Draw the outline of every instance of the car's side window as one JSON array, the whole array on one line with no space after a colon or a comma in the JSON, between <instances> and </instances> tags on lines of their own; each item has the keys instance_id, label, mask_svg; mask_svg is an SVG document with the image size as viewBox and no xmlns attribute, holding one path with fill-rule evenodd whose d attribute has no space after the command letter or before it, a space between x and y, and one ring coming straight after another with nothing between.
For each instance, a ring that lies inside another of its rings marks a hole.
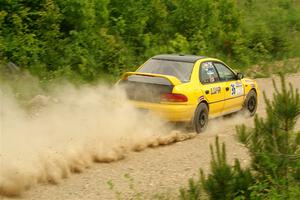
<instances>
[{"instance_id":1,"label":"car's side window","mask_svg":"<svg viewBox=\"0 0 300 200\"><path fill-rule=\"evenodd\" d=\"M225 81L234 80L236 79L236 76L231 70L221 63L217 62L215 62L214 65L217 70L221 81Z\"/></svg>"},{"instance_id":2,"label":"car's side window","mask_svg":"<svg viewBox=\"0 0 300 200\"><path fill-rule=\"evenodd\" d=\"M219 77L217 72L212 62L205 62L201 64L200 75L199 73L200 77L199 76L201 83L205 84L210 83L218 82L219 81Z\"/></svg>"}]
</instances>

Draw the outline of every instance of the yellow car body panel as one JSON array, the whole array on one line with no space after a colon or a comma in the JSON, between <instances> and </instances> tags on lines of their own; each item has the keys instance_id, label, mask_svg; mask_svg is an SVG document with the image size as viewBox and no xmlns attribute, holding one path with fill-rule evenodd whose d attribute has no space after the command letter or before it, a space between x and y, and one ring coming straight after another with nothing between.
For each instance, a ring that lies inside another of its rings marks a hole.
<instances>
[{"instance_id":1,"label":"yellow car body panel","mask_svg":"<svg viewBox=\"0 0 300 200\"><path fill-rule=\"evenodd\" d=\"M166 75L135 72L127 72L122 76L121 80L125 80L128 76L137 75L159 77L167 79L174 85L172 93L185 95L188 99L186 102L161 102L155 103L140 101L131 101L138 108L152 112L169 121L179 121L186 122L192 120L196 109L199 103L204 102L208 105L209 111L209 118L213 118L241 110L246 97L250 90L255 90L258 96L258 87L256 81L247 78L243 78L239 80L234 80L204 84L199 79L199 73L202 63L207 62L218 62L223 64L235 73L232 69L230 69L223 61L213 58L205 58L195 61L189 82L183 83L175 77ZM232 89L239 89L234 95ZM217 88L217 92L213 91ZM228 92L225 88L229 88Z\"/></svg>"},{"instance_id":2,"label":"yellow car body panel","mask_svg":"<svg viewBox=\"0 0 300 200\"><path fill-rule=\"evenodd\" d=\"M152 103L136 101L132 101L132 102L137 108L141 109L145 109L150 111L160 117L169 121L190 121L196 108L197 105L179 104L174 104L156 103Z\"/></svg>"}]
</instances>

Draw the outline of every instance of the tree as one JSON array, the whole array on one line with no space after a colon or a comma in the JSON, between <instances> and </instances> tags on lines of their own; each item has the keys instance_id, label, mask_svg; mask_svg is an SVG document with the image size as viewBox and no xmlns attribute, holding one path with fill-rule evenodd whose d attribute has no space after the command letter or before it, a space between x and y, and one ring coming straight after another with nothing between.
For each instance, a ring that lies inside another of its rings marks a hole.
<instances>
[{"instance_id":1,"label":"tree","mask_svg":"<svg viewBox=\"0 0 300 200\"><path fill-rule=\"evenodd\" d=\"M300 165L300 132L295 130L295 125L300 115L300 96L297 88L296 91L290 83L288 87L283 75L280 75L281 85L280 90L275 83L275 81L273 81L275 92L273 96L273 100L268 99L264 92L264 97L266 104L266 118L256 116L255 121L254 128L246 128L245 125L237 127L237 132L240 140L245 143L249 149L252 160L252 167L257 173L258 180L264 181L268 180L270 186L276 188L282 198L289 198L289 187L292 182L295 187L295 184L298 188L300 179L299 175Z\"/></svg>"},{"instance_id":2,"label":"tree","mask_svg":"<svg viewBox=\"0 0 300 200\"><path fill-rule=\"evenodd\" d=\"M232 166L227 163L225 143L223 143L221 147L217 136L215 143L215 151L212 145L210 145L212 159L211 162L211 173L206 177L201 169L201 181L204 189L208 194L211 200L231 200L241 195L246 199L250 199L250 187L254 182L253 176L248 168L242 169L238 159L236 159L234 165Z\"/></svg>"}]
</instances>

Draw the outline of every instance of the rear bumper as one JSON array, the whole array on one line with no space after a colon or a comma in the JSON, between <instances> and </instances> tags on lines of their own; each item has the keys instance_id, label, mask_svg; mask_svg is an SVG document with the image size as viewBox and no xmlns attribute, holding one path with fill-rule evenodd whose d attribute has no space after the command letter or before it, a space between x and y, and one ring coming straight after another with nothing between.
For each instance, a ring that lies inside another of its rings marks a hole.
<instances>
[{"instance_id":1,"label":"rear bumper","mask_svg":"<svg viewBox=\"0 0 300 200\"><path fill-rule=\"evenodd\" d=\"M176 104L164 104L152 103L135 101L131 101L134 105L136 107L145 110L143 109L149 110L149 112L153 113L166 120L171 121L179 121L177 122L183 121L181 122L187 121L185 122L191 121L192 117L193 117L196 106L192 105Z\"/></svg>"}]
</instances>

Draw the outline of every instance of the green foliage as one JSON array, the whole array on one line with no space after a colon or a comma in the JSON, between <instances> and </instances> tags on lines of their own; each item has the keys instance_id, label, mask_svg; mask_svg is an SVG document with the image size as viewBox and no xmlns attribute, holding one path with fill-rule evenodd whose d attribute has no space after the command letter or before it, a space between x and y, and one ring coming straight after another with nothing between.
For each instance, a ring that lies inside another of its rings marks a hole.
<instances>
[{"instance_id":1,"label":"green foliage","mask_svg":"<svg viewBox=\"0 0 300 200\"><path fill-rule=\"evenodd\" d=\"M204 192L208 194L209 199L216 200L227 200L238 199L250 199L251 192L250 188L254 183L254 177L248 168L242 169L238 160L236 158L234 165L232 166L227 163L226 154L225 144L220 145L218 137L216 137L215 148L211 145L210 146L212 159L211 162L211 171L209 175L205 176L203 171L200 169L200 175L198 180L190 179L187 188L180 188L180 199L185 200L192 200L207 199Z\"/></svg>"},{"instance_id":2,"label":"green foliage","mask_svg":"<svg viewBox=\"0 0 300 200\"><path fill-rule=\"evenodd\" d=\"M200 179L197 181L191 178L189 181L188 188L181 188L180 190L180 194L179 199L182 200L200 200L201 198L201 186Z\"/></svg>"},{"instance_id":3,"label":"green foliage","mask_svg":"<svg viewBox=\"0 0 300 200\"><path fill-rule=\"evenodd\" d=\"M296 1L268 0L264 1L256 0L151 0L136 1L128 0L124 3L114 0L5 0L0 2L0 59L5 65L11 62L23 69L29 70L33 74L47 81L62 77L80 82L89 82L101 79L115 79L124 71L133 70L149 57L161 53L172 53L199 54L223 58L232 64L239 63L240 67L265 60L299 56L300 48L299 34L300 28L300 5Z\"/></svg>"},{"instance_id":4,"label":"green foliage","mask_svg":"<svg viewBox=\"0 0 300 200\"><path fill-rule=\"evenodd\" d=\"M227 163L226 156L226 151L224 142L221 147L219 143L217 136L215 144L215 152L212 146L210 146L211 150L212 157L211 166L211 173L206 178L203 172L201 172L201 178L204 190L208 193L210 199L215 200L226 200L226 199L230 200L241 196L244 199L250 199L250 191L248 188L254 183L254 179L249 169L242 169L238 160L236 158L234 165L232 166Z\"/></svg>"},{"instance_id":5,"label":"green foliage","mask_svg":"<svg viewBox=\"0 0 300 200\"><path fill-rule=\"evenodd\" d=\"M254 128L246 128L245 125L237 127L237 132L240 139L249 149L252 159L252 167L257 173L258 180L263 181L267 180L269 187L276 189L276 194L282 198L286 198L290 197L290 185L299 189L300 185L299 173L300 167L300 132L294 130L296 122L300 115L300 96L297 88L296 91L291 84L287 85L283 75L280 76L281 84L280 90L274 82L275 92L273 96L273 100L269 100L264 93L264 97L266 104L266 111L267 115L265 119L256 116Z\"/></svg>"}]
</instances>

